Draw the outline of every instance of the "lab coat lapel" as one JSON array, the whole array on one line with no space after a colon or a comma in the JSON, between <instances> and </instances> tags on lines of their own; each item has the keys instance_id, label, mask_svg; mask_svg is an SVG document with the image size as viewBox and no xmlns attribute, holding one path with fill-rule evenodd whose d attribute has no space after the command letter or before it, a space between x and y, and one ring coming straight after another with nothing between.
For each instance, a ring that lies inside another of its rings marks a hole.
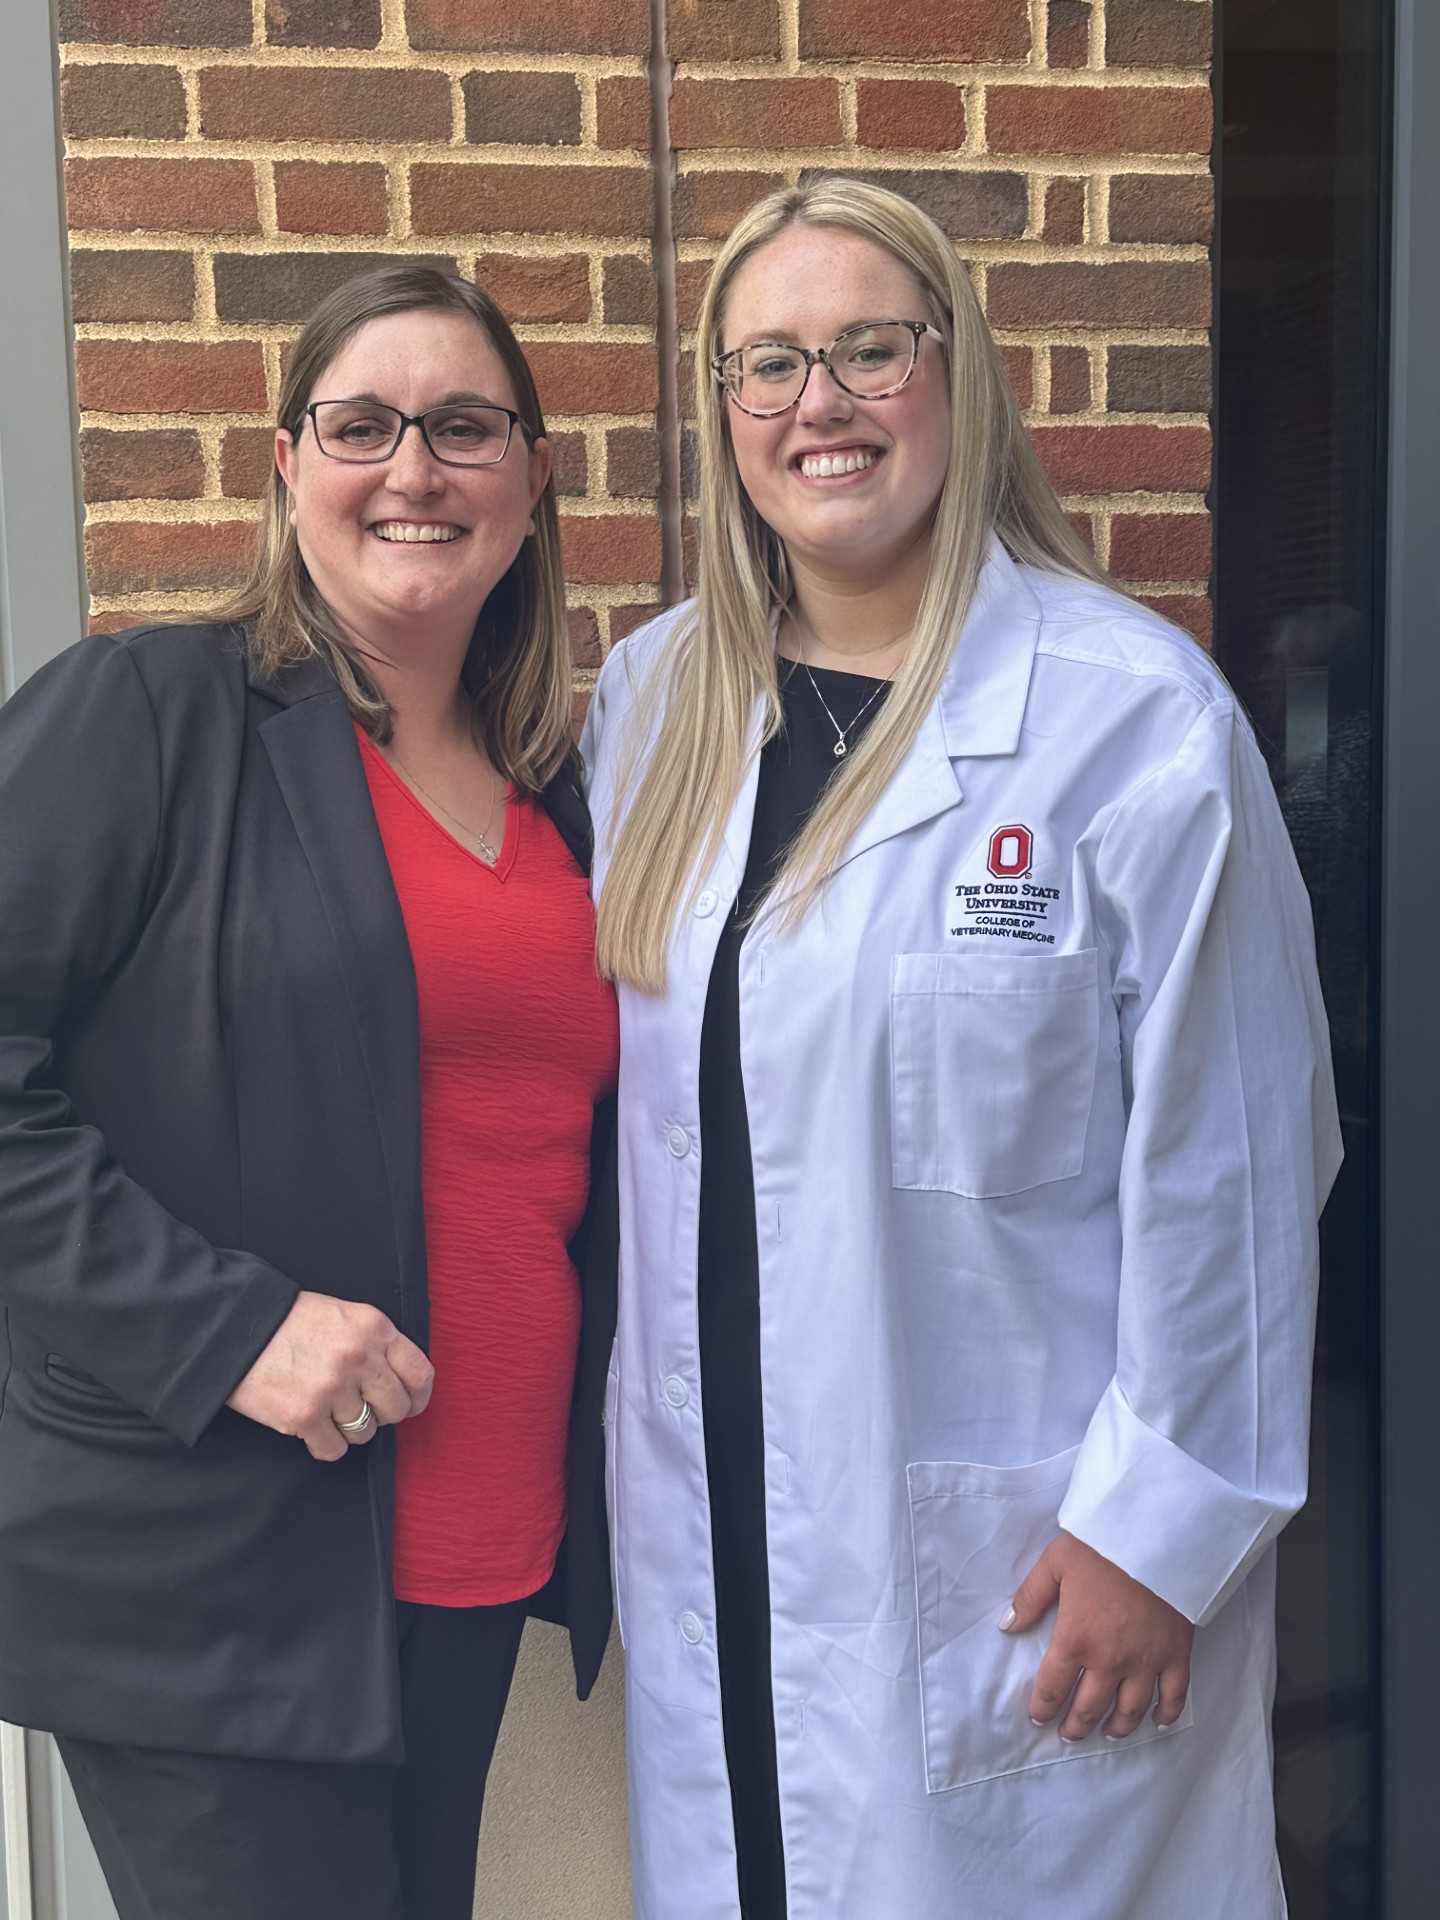
<instances>
[{"instance_id":1,"label":"lab coat lapel","mask_svg":"<svg viewBox=\"0 0 1440 1920\"><path fill-rule=\"evenodd\" d=\"M936 700L923 719L906 757L846 847L839 865L963 802L963 793L955 761L971 757L1012 754L1017 750L1041 621L1040 603L997 538L993 539L977 588Z\"/></svg>"},{"instance_id":2,"label":"lab coat lapel","mask_svg":"<svg viewBox=\"0 0 1440 1920\"><path fill-rule=\"evenodd\" d=\"M326 914L370 1086L387 1174L402 1280L423 1295L425 1272L419 1149L420 1129L418 1002L407 934L375 818L349 711L338 687L322 667L317 675L307 665L275 682L258 682L265 695L282 701L280 710L260 725L259 732Z\"/></svg>"}]
</instances>

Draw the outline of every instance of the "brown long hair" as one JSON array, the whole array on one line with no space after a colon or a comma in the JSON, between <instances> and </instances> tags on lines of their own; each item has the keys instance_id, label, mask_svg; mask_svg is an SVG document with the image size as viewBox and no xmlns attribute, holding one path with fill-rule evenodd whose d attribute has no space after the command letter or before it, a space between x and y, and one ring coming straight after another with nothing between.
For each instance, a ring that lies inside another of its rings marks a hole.
<instances>
[{"instance_id":1,"label":"brown long hair","mask_svg":"<svg viewBox=\"0 0 1440 1920\"><path fill-rule=\"evenodd\" d=\"M571 681L557 512L551 480L534 510L534 529L480 611L461 678L473 705L476 733L495 768L524 791L539 791L570 754ZM243 626L249 659L267 675L317 656L329 665L357 721L379 742L389 738L392 722L388 703L374 675L317 588L302 558L290 516L289 492L277 470L271 472L264 497L260 537L249 575L218 616ZM360 328L381 316L414 311L454 313L471 319L499 357L512 383L525 440L531 444L547 432L530 369L504 313L482 289L454 275L401 262L356 276L332 291L316 308L293 347L280 396L277 423L298 440L306 424L306 408L321 376Z\"/></svg>"}]
</instances>

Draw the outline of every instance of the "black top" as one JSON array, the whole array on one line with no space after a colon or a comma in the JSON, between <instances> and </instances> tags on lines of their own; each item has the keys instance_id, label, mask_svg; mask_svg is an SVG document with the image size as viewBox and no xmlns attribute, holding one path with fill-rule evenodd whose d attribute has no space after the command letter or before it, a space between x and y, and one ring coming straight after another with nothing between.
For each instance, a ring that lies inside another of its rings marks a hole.
<instances>
[{"instance_id":1,"label":"black top","mask_svg":"<svg viewBox=\"0 0 1440 1920\"><path fill-rule=\"evenodd\" d=\"M783 1920L786 1906L775 1758L764 1493L764 1450L759 1335L759 1276L754 1187L740 1049L739 957L755 909L841 760L835 756L838 723L852 749L883 705L888 683L847 673L791 667L781 686L785 726L761 751L755 810L746 868L734 911L721 935L710 979L701 1039L699 1093L702 1146L698 1279L701 1386L712 1528L723 1721L735 1821L741 1910L746 1920Z\"/></svg>"}]
</instances>

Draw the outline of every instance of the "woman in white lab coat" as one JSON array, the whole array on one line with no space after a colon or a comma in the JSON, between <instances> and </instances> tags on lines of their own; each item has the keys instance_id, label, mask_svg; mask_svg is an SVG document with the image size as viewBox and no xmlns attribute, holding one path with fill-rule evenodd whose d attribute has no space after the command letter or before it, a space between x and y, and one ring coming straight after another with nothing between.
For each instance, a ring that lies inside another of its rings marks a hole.
<instances>
[{"instance_id":1,"label":"woman in white lab coat","mask_svg":"<svg viewBox=\"0 0 1440 1920\"><path fill-rule=\"evenodd\" d=\"M965 273L938 227L883 189L823 178L752 208L718 257L699 327L702 492L699 595L614 650L589 719L602 961L621 983L622 1301L607 1415L617 1602L627 1653L633 1858L639 1920L1277 1920L1283 1913L1270 1795L1274 1537L1304 1498L1317 1217L1339 1154L1307 904L1256 746L1226 684L1193 642L1113 590L1074 536L1032 453Z\"/></svg>"}]
</instances>

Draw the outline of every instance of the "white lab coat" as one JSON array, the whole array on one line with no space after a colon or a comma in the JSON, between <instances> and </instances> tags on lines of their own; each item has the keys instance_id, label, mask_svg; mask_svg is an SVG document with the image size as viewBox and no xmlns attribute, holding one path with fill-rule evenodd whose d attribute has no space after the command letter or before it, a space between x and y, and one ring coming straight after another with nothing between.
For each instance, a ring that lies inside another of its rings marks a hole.
<instances>
[{"instance_id":1,"label":"white lab coat","mask_svg":"<svg viewBox=\"0 0 1440 1920\"><path fill-rule=\"evenodd\" d=\"M740 956L741 1047L757 1202L773 1685L790 1920L1275 1920L1285 1912L1274 1849L1268 1721L1273 1685L1273 1539L1304 1498L1318 1214L1339 1162L1338 1131L1308 906L1265 769L1229 688L1197 646L1108 591L1017 567L996 544L937 701L815 909L789 932L758 919ZM719 1688L697 1334L698 1054L711 959L744 870L757 775L753 759L718 857L674 937L666 995L621 991L621 1316L607 1412L617 1603L626 1650L633 1856L638 1920L734 1920L739 1913ZM1197 1621L1191 1697L1179 1729L1065 1746L1025 1706L1053 1622L1015 1639L997 1625L1018 1581L1063 1526ZM628 713L667 649L671 612L612 652L586 730L603 889Z\"/></svg>"}]
</instances>

